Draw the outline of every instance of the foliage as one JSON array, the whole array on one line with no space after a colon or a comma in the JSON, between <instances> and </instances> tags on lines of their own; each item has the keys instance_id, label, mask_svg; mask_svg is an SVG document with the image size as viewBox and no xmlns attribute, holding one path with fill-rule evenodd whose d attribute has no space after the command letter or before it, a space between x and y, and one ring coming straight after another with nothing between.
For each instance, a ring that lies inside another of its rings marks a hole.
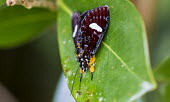
<instances>
[{"instance_id":1,"label":"foliage","mask_svg":"<svg viewBox=\"0 0 170 102\"><path fill-rule=\"evenodd\" d=\"M36 8L29 10L24 8L24 7L19 6L15 6L13 7L4 7L0 9L0 23L1 21L0 28L0 47L1 49L15 47L23 44L30 41L31 40L39 35L41 31L42 31L55 21L56 16L55 13L56 12L51 12L48 10L44 9Z\"/></svg>"},{"instance_id":2,"label":"foliage","mask_svg":"<svg viewBox=\"0 0 170 102\"><path fill-rule=\"evenodd\" d=\"M97 59L95 65L95 70L93 80L91 80L91 75L89 71L83 74L83 79L81 85L81 89L82 95L78 95L79 87L80 83L79 78L79 74L77 74L73 91L73 96L76 101L81 101L92 102L96 101L119 102L133 101L140 97L144 94L156 88L156 84L153 76L150 64L150 60L148 52L148 46L146 37L146 33L143 22L139 14L133 4L126 0L63 0L58 0L57 21L57 25L58 39L61 61L63 68L69 87L71 88L73 84L73 80L77 69L79 65L76 61L74 51L75 50L72 37L71 22L71 16L74 11L78 11L81 13L90 9L100 6L104 5L108 5L110 10L110 22L109 27L99 48L96 55ZM42 31L47 30L49 26L55 22L56 18L56 13L46 9L38 8L26 9L20 6L8 7L4 6L6 0L0 0L0 49L5 49L17 47L24 44L29 42L41 35L42 35ZM159 101L168 102L170 94L170 84L169 80L170 78L169 73L170 61L169 52L170 47L168 46L169 42L169 22L166 21L169 19L170 14L168 14L169 2L168 0L160 1L160 7L157 11L159 12L160 18L155 26L156 30L155 31L154 39L151 45L151 61L154 68L154 74L158 84L158 88L154 91L148 94L144 97L142 97L142 102L149 101Z\"/></svg>"},{"instance_id":3,"label":"foliage","mask_svg":"<svg viewBox=\"0 0 170 102\"><path fill-rule=\"evenodd\" d=\"M97 60L96 61L95 68L94 77L92 81L90 79L91 75L89 71L83 75L83 79L81 85L81 89L82 95L78 95L77 91L79 90L79 74L76 77L73 93L74 98L78 101L90 101L94 102L99 101L109 101L107 102L115 101L119 102L132 101L138 98L142 95L156 87L156 85L151 72L147 45L146 34L144 27L143 21L142 21L140 16L133 5L129 1L121 0L115 0L111 1L109 0L101 1L103 0L94 1L90 1L76 0L59 0L58 3L59 8L58 13L57 22L58 20L58 28L57 26L58 33L58 37L60 53L62 65L66 76L68 81L67 81L70 88L73 84L73 79L75 75L78 65L75 59L74 48L72 37L71 22L71 16L74 11L84 12L84 11L103 5L108 5L110 10L110 23L109 28L98 51L96 55ZM74 2L74 5L71 4Z\"/></svg>"}]
</instances>

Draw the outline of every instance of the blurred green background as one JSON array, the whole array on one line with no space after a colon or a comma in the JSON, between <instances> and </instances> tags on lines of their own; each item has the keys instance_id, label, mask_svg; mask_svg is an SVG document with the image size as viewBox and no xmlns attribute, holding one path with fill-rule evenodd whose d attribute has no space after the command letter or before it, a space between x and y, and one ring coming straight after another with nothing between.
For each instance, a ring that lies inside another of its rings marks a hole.
<instances>
[{"instance_id":1,"label":"blurred green background","mask_svg":"<svg viewBox=\"0 0 170 102\"><path fill-rule=\"evenodd\" d=\"M57 85L57 80L58 80L61 73L61 67L59 59L59 54L57 49L56 32L56 25L52 24L49 29L46 30L40 33L43 33L43 35L35 40L31 41L31 42L15 48L3 50L0 50L0 76L1 84L8 88L8 89L17 99L18 100L22 102L51 102ZM8 102L12 102L14 101L10 101ZM2 102L1 99L0 102Z\"/></svg>"}]
</instances>

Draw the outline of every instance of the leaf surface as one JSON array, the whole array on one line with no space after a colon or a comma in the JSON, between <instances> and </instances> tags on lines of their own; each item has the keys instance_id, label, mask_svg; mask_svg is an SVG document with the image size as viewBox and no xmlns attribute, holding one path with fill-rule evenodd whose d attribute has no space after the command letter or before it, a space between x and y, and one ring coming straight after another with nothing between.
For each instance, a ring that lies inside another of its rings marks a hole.
<instances>
[{"instance_id":1,"label":"leaf surface","mask_svg":"<svg viewBox=\"0 0 170 102\"><path fill-rule=\"evenodd\" d=\"M170 81L170 57L169 57L164 60L162 62L154 71L155 76L158 81L168 81L166 82Z\"/></svg>"},{"instance_id":2,"label":"leaf surface","mask_svg":"<svg viewBox=\"0 0 170 102\"><path fill-rule=\"evenodd\" d=\"M58 0L58 7L59 5L57 22L58 24L57 28L58 34L58 38L61 60L64 72L67 79L66 79L70 88L71 89L76 71L79 65L76 61L75 53L74 52L75 50L72 37L71 16L74 11L78 11L81 13L90 9L96 8L96 7L104 5L108 5L110 12L110 22L109 27L99 48L96 54L96 58L95 69L93 80L91 80L91 75L89 71L83 74L83 77L81 85L81 90L82 94L78 95L77 91L79 91L79 87L80 83L79 78L79 74L77 74L74 84L74 88L72 94L76 101L81 102L96 102L100 101L113 102L125 102L132 101L138 98L142 95L151 90L155 88L156 86L150 67L148 49L146 35L143 22L140 16L135 8L129 1L121 0L104 0L106 1L100 0Z\"/></svg>"},{"instance_id":3,"label":"leaf surface","mask_svg":"<svg viewBox=\"0 0 170 102\"><path fill-rule=\"evenodd\" d=\"M4 2L7 0L0 0L0 6L6 3Z\"/></svg>"}]
</instances>

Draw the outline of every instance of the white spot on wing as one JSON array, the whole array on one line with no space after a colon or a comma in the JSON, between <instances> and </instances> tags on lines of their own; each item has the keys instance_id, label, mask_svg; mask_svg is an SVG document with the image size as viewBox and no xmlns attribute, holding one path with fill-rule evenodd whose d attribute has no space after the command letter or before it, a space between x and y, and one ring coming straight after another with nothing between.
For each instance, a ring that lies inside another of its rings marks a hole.
<instances>
[{"instance_id":1,"label":"white spot on wing","mask_svg":"<svg viewBox=\"0 0 170 102\"><path fill-rule=\"evenodd\" d=\"M78 25L76 25L73 33L73 38L76 36Z\"/></svg>"},{"instance_id":2,"label":"white spot on wing","mask_svg":"<svg viewBox=\"0 0 170 102\"><path fill-rule=\"evenodd\" d=\"M89 27L98 31L98 32L102 32L102 28L98 25L95 23L91 23L89 26Z\"/></svg>"}]
</instances>

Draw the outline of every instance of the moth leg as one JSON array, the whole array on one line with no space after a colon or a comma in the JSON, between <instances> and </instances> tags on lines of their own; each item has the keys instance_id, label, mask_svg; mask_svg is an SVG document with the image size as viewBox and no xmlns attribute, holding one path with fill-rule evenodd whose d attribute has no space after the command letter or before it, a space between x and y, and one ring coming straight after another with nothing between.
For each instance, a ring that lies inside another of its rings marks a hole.
<instances>
[{"instance_id":1,"label":"moth leg","mask_svg":"<svg viewBox=\"0 0 170 102\"><path fill-rule=\"evenodd\" d=\"M83 72L82 68L80 68L80 79L79 90L81 90L81 84L84 71Z\"/></svg>"}]
</instances>

